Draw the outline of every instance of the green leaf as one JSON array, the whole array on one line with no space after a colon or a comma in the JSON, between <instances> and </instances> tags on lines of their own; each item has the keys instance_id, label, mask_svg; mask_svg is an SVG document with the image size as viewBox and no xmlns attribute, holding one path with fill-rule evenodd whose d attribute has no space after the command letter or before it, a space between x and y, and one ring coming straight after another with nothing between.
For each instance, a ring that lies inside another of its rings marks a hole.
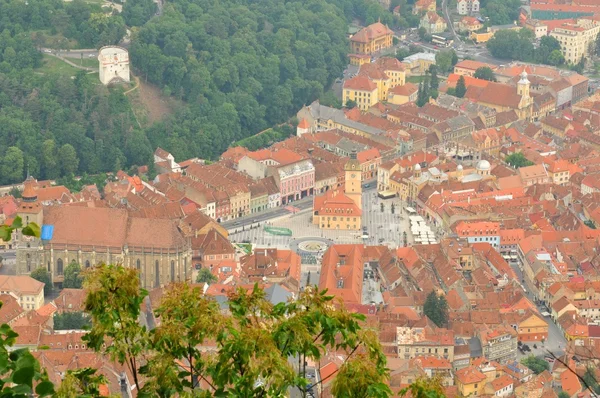
<instances>
[{"instance_id":1,"label":"green leaf","mask_svg":"<svg viewBox=\"0 0 600 398\"><path fill-rule=\"evenodd\" d=\"M15 229L22 228L22 220L20 216L16 216L11 225L11 227Z\"/></svg>"},{"instance_id":2,"label":"green leaf","mask_svg":"<svg viewBox=\"0 0 600 398\"><path fill-rule=\"evenodd\" d=\"M27 367L22 367L16 370L13 374L12 379L13 383L23 385L27 385L32 387L32 382L34 374L34 366L25 366Z\"/></svg>"},{"instance_id":3,"label":"green leaf","mask_svg":"<svg viewBox=\"0 0 600 398\"><path fill-rule=\"evenodd\" d=\"M0 239L6 242L10 241L11 240L12 230L14 230L10 227L5 225L1 225L3 226L0 226Z\"/></svg>"},{"instance_id":4,"label":"green leaf","mask_svg":"<svg viewBox=\"0 0 600 398\"><path fill-rule=\"evenodd\" d=\"M54 386L52 382L46 380L38 384L35 389L36 394L40 395L41 396L48 396L53 394L54 392Z\"/></svg>"},{"instance_id":5,"label":"green leaf","mask_svg":"<svg viewBox=\"0 0 600 398\"><path fill-rule=\"evenodd\" d=\"M40 228L37 224L32 222L33 223L30 223L25 227L22 230L23 235L29 236L40 237L41 233L41 229Z\"/></svg>"}]
</instances>

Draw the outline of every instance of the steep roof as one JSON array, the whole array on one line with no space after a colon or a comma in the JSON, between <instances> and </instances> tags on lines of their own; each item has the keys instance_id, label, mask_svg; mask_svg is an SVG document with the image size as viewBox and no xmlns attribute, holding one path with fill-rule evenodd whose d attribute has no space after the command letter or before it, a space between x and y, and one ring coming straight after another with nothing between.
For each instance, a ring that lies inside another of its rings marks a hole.
<instances>
[{"instance_id":1,"label":"steep roof","mask_svg":"<svg viewBox=\"0 0 600 398\"><path fill-rule=\"evenodd\" d=\"M18 296L23 295L36 295L40 293L44 287L44 283L25 275L17 276L4 275L0 275L0 291L5 291L9 292L14 293Z\"/></svg>"},{"instance_id":2,"label":"steep roof","mask_svg":"<svg viewBox=\"0 0 600 398\"><path fill-rule=\"evenodd\" d=\"M376 89L377 85L373 82L366 76L358 75L344 82L344 89L348 89L364 91L372 91Z\"/></svg>"},{"instance_id":3,"label":"steep roof","mask_svg":"<svg viewBox=\"0 0 600 398\"><path fill-rule=\"evenodd\" d=\"M81 245L119 247L126 245L160 248L172 248L185 246L185 240L172 221L167 219L157 219L130 217L126 210L107 208L95 208L68 206L52 206L46 208L44 214L44 224L55 226L50 242L56 244L77 244Z\"/></svg>"},{"instance_id":4,"label":"steep roof","mask_svg":"<svg viewBox=\"0 0 600 398\"><path fill-rule=\"evenodd\" d=\"M393 31L385 25L380 22L376 22L362 29L351 37L350 40L354 42L358 42L367 43L377 38L387 35L393 34Z\"/></svg>"}]
</instances>

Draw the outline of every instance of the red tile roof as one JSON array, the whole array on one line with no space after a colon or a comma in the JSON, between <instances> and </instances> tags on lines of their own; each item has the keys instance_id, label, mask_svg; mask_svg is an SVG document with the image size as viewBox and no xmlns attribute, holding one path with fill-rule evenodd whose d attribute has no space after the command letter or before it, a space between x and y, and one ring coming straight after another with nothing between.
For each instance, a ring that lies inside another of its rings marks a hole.
<instances>
[{"instance_id":1,"label":"red tile roof","mask_svg":"<svg viewBox=\"0 0 600 398\"><path fill-rule=\"evenodd\" d=\"M393 31L385 25L380 22L376 22L362 29L351 37L350 40L354 42L368 43L369 42L380 37L393 34Z\"/></svg>"}]
</instances>

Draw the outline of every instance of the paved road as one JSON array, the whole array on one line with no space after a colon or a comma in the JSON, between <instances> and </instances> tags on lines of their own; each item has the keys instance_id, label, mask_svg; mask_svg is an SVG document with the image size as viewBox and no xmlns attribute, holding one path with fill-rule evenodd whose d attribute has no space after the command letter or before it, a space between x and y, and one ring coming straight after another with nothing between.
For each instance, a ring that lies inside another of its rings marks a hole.
<instances>
[{"instance_id":1,"label":"paved road","mask_svg":"<svg viewBox=\"0 0 600 398\"><path fill-rule=\"evenodd\" d=\"M541 343L537 343L537 348L533 348L533 343L527 343L532 351L524 354L518 353L519 358L533 354L536 356L543 356L547 354L546 349L558 356L562 355L567 343L566 339L554 321L548 317L544 317L548 325L548 340L542 345ZM520 281L525 279L525 283L527 291L526 295L531 301L535 303L535 297L532 292L533 291L528 280L524 278L523 273L518 264L513 262L509 263L517 275ZM538 306L540 313L544 311L542 307Z\"/></svg>"},{"instance_id":2,"label":"paved road","mask_svg":"<svg viewBox=\"0 0 600 398\"><path fill-rule=\"evenodd\" d=\"M450 17L448 9L448 0L443 0L442 3L442 8L445 20L452 33L454 37L454 41L462 45L462 41L455 31L452 19Z\"/></svg>"}]
</instances>

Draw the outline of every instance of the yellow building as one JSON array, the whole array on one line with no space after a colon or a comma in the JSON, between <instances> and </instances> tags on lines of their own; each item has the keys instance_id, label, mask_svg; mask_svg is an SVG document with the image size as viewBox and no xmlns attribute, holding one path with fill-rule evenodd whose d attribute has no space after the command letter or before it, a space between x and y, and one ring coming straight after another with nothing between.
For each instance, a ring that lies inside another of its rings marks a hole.
<instances>
[{"instance_id":1,"label":"yellow building","mask_svg":"<svg viewBox=\"0 0 600 398\"><path fill-rule=\"evenodd\" d=\"M345 183L343 191L335 190L328 191L323 195L315 197L313 208L313 224L318 225L322 229L353 230L360 230L362 225L362 181L360 164L357 158L356 152L353 152L344 167L345 173Z\"/></svg>"},{"instance_id":2,"label":"yellow building","mask_svg":"<svg viewBox=\"0 0 600 398\"><path fill-rule=\"evenodd\" d=\"M487 381L487 376L474 366L470 366L459 370L455 372L455 383L461 396L465 397L482 395Z\"/></svg>"},{"instance_id":3,"label":"yellow building","mask_svg":"<svg viewBox=\"0 0 600 398\"><path fill-rule=\"evenodd\" d=\"M388 95L387 101L392 104L401 105L410 102L415 102L417 98L418 90L418 86L414 84L410 83L406 83L406 84L395 87L389 90Z\"/></svg>"},{"instance_id":4,"label":"yellow building","mask_svg":"<svg viewBox=\"0 0 600 398\"><path fill-rule=\"evenodd\" d=\"M446 21L435 12L430 11L423 16L420 21L420 27L422 27L430 34L435 34L444 32L447 28Z\"/></svg>"},{"instance_id":5,"label":"yellow building","mask_svg":"<svg viewBox=\"0 0 600 398\"><path fill-rule=\"evenodd\" d=\"M404 65L395 58L385 57L381 57L376 62L362 65L360 69L357 77L363 76L368 78L372 82L376 84L378 92L378 101L384 101L388 100L388 94L389 90L397 86L403 86L406 82L406 74Z\"/></svg>"},{"instance_id":6,"label":"yellow building","mask_svg":"<svg viewBox=\"0 0 600 398\"><path fill-rule=\"evenodd\" d=\"M587 57L589 53L590 44L594 44L600 30L600 22L594 17L585 17L577 20L576 24L570 23L565 23L553 30L550 35L558 40L561 46L561 51L567 63L576 64L580 61L582 57Z\"/></svg>"},{"instance_id":7,"label":"yellow building","mask_svg":"<svg viewBox=\"0 0 600 398\"><path fill-rule=\"evenodd\" d=\"M32 310L36 310L44 305L44 283L37 281L29 276L23 275L18 276L0 275L0 294L5 294L10 295L16 298L22 309L27 311Z\"/></svg>"},{"instance_id":8,"label":"yellow building","mask_svg":"<svg viewBox=\"0 0 600 398\"><path fill-rule=\"evenodd\" d=\"M393 31L379 21L362 29L350 38L351 46L351 52L357 54L371 54L384 49L392 47L393 43Z\"/></svg>"},{"instance_id":9,"label":"yellow building","mask_svg":"<svg viewBox=\"0 0 600 398\"><path fill-rule=\"evenodd\" d=\"M490 31L486 32L479 33L475 32L471 32L470 37L470 39L477 43L484 43L488 41L493 37L494 33Z\"/></svg>"},{"instance_id":10,"label":"yellow building","mask_svg":"<svg viewBox=\"0 0 600 398\"><path fill-rule=\"evenodd\" d=\"M344 82L343 91L343 96L342 101L345 106L349 100L356 102L358 109L365 111L377 103L379 98L378 93L378 88L376 83L372 81L367 77L360 75L352 78Z\"/></svg>"},{"instance_id":11,"label":"yellow building","mask_svg":"<svg viewBox=\"0 0 600 398\"><path fill-rule=\"evenodd\" d=\"M371 61L371 56L366 54L349 54L348 56L351 65L361 66L361 65L372 62Z\"/></svg>"}]
</instances>

